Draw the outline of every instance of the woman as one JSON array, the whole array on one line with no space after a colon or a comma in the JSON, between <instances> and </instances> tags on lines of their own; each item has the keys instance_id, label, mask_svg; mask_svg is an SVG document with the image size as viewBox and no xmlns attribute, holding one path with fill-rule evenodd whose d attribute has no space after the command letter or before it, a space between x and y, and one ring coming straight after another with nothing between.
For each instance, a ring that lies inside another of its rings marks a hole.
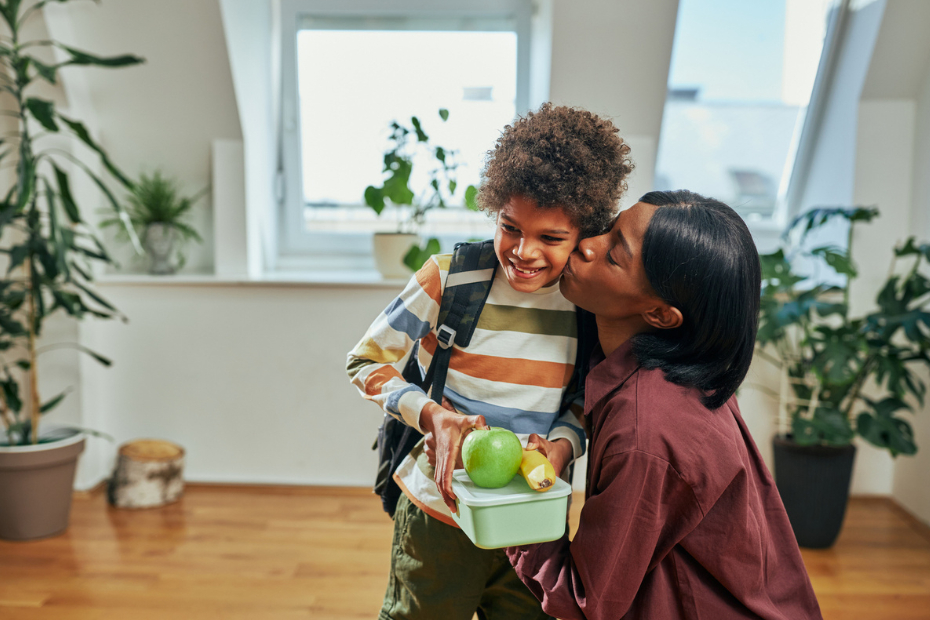
<instances>
[{"instance_id":1,"label":"woman","mask_svg":"<svg viewBox=\"0 0 930 620\"><path fill-rule=\"evenodd\" d=\"M758 618L793 620L822 618L780 497L739 412L734 393L745 376L753 354L760 294L760 264L750 233L738 215L726 205L686 191L649 193L621 214L609 234L584 240L568 262L560 286L566 298L596 315L601 350L595 352L587 382L585 413L591 428L586 498L575 538L506 550L517 572L549 614L565 620L587 618L709 619ZM529 443L545 452L550 444L535 436Z\"/></svg>"}]
</instances>

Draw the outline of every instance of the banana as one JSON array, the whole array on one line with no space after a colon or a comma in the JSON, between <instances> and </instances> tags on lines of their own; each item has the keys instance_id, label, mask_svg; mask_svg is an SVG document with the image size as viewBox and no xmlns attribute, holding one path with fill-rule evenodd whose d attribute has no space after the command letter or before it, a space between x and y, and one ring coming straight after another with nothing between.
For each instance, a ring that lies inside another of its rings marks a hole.
<instances>
[{"instance_id":1,"label":"banana","mask_svg":"<svg viewBox=\"0 0 930 620\"><path fill-rule=\"evenodd\" d=\"M555 484L555 474L553 466L550 462L544 455L537 451L524 449L521 463L519 471L531 488L536 491L543 492L549 489Z\"/></svg>"}]
</instances>

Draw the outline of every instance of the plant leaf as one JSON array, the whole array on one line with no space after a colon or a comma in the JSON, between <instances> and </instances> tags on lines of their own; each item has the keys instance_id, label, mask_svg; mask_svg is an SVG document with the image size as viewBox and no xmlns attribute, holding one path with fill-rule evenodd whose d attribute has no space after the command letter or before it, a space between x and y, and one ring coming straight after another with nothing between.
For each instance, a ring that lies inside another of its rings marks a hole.
<instances>
[{"instance_id":1,"label":"plant leaf","mask_svg":"<svg viewBox=\"0 0 930 620\"><path fill-rule=\"evenodd\" d=\"M411 116L411 123L413 126L419 142L427 142L429 139L427 135L422 129L421 124L419 120L416 116Z\"/></svg>"},{"instance_id":2,"label":"plant leaf","mask_svg":"<svg viewBox=\"0 0 930 620\"><path fill-rule=\"evenodd\" d=\"M90 54L62 44L55 44L60 48L66 51L71 55L71 59L63 64L70 65L92 65L113 68L131 66L145 62L144 59L133 55L124 55L109 57L101 57Z\"/></svg>"},{"instance_id":3,"label":"plant leaf","mask_svg":"<svg viewBox=\"0 0 930 620\"><path fill-rule=\"evenodd\" d=\"M826 246L827 247L819 247L811 251L812 255L822 257L828 265L834 269L837 273L851 277L856 277L858 273L847 252L844 251L839 248Z\"/></svg>"},{"instance_id":4,"label":"plant leaf","mask_svg":"<svg viewBox=\"0 0 930 620\"><path fill-rule=\"evenodd\" d=\"M25 107L32 115L37 120L41 123L44 128L52 132L58 132L59 128L55 121L55 117L54 104L50 101L40 99L33 97L29 97L25 102Z\"/></svg>"},{"instance_id":5,"label":"plant leaf","mask_svg":"<svg viewBox=\"0 0 930 620\"><path fill-rule=\"evenodd\" d=\"M67 390L42 404L40 409L40 413L46 413L50 411L59 404L65 397L70 390Z\"/></svg>"},{"instance_id":6,"label":"plant leaf","mask_svg":"<svg viewBox=\"0 0 930 620\"><path fill-rule=\"evenodd\" d=\"M72 223L81 223L81 219L79 210L73 198L68 177L57 165L52 163L58 185L59 193L64 209Z\"/></svg>"},{"instance_id":7,"label":"plant leaf","mask_svg":"<svg viewBox=\"0 0 930 620\"><path fill-rule=\"evenodd\" d=\"M380 189L373 186L368 186L365 191L364 196L366 204L371 208L372 208L379 216L385 207L383 192Z\"/></svg>"},{"instance_id":8,"label":"plant leaf","mask_svg":"<svg viewBox=\"0 0 930 620\"><path fill-rule=\"evenodd\" d=\"M411 246L403 260L404 264L412 270L417 271L421 268L430 257L440 252L440 243L438 239L434 238L430 238L422 248L416 245Z\"/></svg>"},{"instance_id":9,"label":"plant leaf","mask_svg":"<svg viewBox=\"0 0 930 620\"><path fill-rule=\"evenodd\" d=\"M132 181L115 166L103 150L92 138L83 124L78 121L69 119L59 114L58 118L70 128L81 141L97 153L100 157L102 162L110 173L120 181L127 189L132 189L133 185Z\"/></svg>"},{"instance_id":10,"label":"plant leaf","mask_svg":"<svg viewBox=\"0 0 930 620\"><path fill-rule=\"evenodd\" d=\"M464 199L464 203L467 208L474 211L478 211L479 207L477 201L478 188L474 185L470 185L465 189Z\"/></svg>"}]
</instances>

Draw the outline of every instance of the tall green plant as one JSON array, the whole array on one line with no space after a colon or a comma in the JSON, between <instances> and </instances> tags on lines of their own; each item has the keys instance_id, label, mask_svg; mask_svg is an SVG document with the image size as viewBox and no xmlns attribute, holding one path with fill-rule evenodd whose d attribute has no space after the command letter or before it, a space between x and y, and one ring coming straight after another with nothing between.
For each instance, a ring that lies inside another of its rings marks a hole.
<instances>
[{"instance_id":1,"label":"tall green plant","mask_svg":"<svg viewBox=\"0 0 930 620\"><path fill-rule=\"evenodd\" d=\"M930 282L921 271L930 260L930 245L911 238L894 249L889 276L876 295L874 309L863 316L850 316L850 285L859 274L851 258L854 226L869 222L879 214L876 208L821 208L796 217L785 233L786 246L771 254L761 255L763 283L757 353L783 370L788 384L786 398L793 440L800 445L846 445L857 435L894 455L915 453L917 449L911 424L900 413L911 409L914 402L923 405L927 387L914 371L917 366L930 367ZM847 248L824 246L806 250L807 234L833 220L845 220L849 225ZM843 286L812 284L807 276L796 273L793 266L803 257L822 260L845 279Z\"/></svg>"},{"instance_id":2,"label":"tall green plant","mask_svg":"<svg viewBox=\"0 0 930 620\"><path fill-rule=\"evenodd\" d=\"M36 358L43 351L38 345L45 319L60 310L77 319L91 315L106 319L121 316L115 308L91 288L92 262L112 263L111 258L82 215L67 172L68 164L85 173L124 221L137 246L139 242L124 212L107 184L85 161L69 152L46 145L46 138L54 134L71 134L87 147L113 180L131 190L134 184L118 169L80 121L58 111L53 102L33 95L37 83L57 84L60 69L70 66L125 67L143 62L136 56L99 57L52 40L21 41L22 26L51 0L42 0L26 5L20 0L0 0L0 70L0 89L10 104L1 113L15 120L16 130L5 135L0 142L2 164L15 169L15 180L0 196L0 252L8 257L7 271L0 283L0 351L6 358L0 360L0 416L10 444L38 443L39 418L62 401L64 393L43 402L39 394ZM65 60L50 65L35 55L36 49L56 49ZM79 345L71 345L109 366L109 360ZM53 0L61 5L70 0Z\"/></svg>"}]
</instances>

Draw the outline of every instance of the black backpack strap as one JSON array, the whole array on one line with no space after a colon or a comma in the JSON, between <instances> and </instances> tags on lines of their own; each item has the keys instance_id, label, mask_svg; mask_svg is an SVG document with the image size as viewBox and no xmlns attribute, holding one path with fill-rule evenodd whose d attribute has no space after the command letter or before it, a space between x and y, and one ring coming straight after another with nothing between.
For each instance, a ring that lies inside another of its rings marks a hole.
<instances>
[{"instance_id":1,"label":"black backpack strap","mask_svg":"<svg viewBox=\"0 0 930 620\"><path fill-rule=\"evenodd\" d=\"M456 245L443 293L438 320L437 338L438 344L424 382L425 386L431 386L430 395L434 401L441 403L453 344L463 347L468 346L491 288L498 263L492 239L477 243L464 243Z\"/></svg>"},{"instance_id":2,"label":"black backpack strap","mask_svg":"<svg viewBox=\"0 0 930 620\"><path fill-rule=\"evenodd\" d=\"M468 345L490 290L497 263L492 241L458 244L453 255L440 306L439 325L439 343L425 377L422 372L418 359L419 342L415 343L402 372L404 380L428 392L433 385L433 398L441 404L453 343L463 347ZM381 497L384 510L393 517L401 490L392 477L400 464L422 437L421 432L386 413L375 446L379 453L379 464L374 491Z\"/></svg>"}]
</instances>

